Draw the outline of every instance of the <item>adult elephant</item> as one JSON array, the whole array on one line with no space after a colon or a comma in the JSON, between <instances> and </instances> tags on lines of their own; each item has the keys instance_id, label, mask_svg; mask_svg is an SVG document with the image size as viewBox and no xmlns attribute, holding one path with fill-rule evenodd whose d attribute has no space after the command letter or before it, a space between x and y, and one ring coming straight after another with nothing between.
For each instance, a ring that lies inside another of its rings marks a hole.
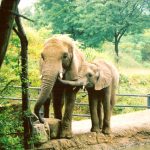
<instances>
[{"instance_id":1,"label":"adult elephant","mask_svg":"<svg viewBox=\"0 0 150 150\"><path fill-rule=\"evenodd\" d=\"M89 100L90 111L91 115L92 125L91 131L94 132L99 132L101 128L104 134L110 134L110 121L113 105L114 107L115 101L115 94L116 90L119 80L119 74L117 70L113 65L108 63L103 60L99 59L93 61L93 63L87 63L83 65L81 70L80 71L79 76L80 78L76 81L72 81L60 80L63 84L68 85L75 86L79 86L84 85L88 92Z\"/></svg>"},{"instance_id":2,"label":"adult elephant","mask_svg":"<svg viewBox=\"0 0 150 150\"><path fill-rule=\"evenodd\" d=\"M65 109L64 116L62 122L62 126L61 133L60 137L64 137L69 138L72 136L71 131L72 109L73 110L75 98L77 90L76 89L75 91L73 87L68 87L63 85L57 80L58 76L66 80L77 80L79 71L80 71L81 67L84 62L84 58L82 54L78 49L74 40L69 37L70 36L64 35L56 35L49 39L45 42L43 50L41 54L41 58L40 62L42 78L41 90L37 101L35 105L34 110L35 113L38 117L40 122L44 124L44 120L40 114L39 111L42 105L45 105L46 110L45 111L46 115L44 116L48 117L49 113L48 109L49 109L50 102L49 101L49 96L51 92L53 96L53 102L54 112L55 118L62 119L62 111L63 95L65 95L66 102L65 103Z\"/></svg>"}]
</instances>

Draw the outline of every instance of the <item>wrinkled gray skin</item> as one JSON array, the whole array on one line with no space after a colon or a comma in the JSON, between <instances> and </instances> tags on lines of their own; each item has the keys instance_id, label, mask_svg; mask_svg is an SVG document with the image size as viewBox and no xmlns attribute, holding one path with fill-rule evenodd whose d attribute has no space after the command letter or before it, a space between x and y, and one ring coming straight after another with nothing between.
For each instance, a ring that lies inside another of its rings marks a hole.
<instances>
[{"instance_id":1,"label":"wrinkled gray skin","mask_svg":"<svg viewBox=\"0 0 150 150\"><path fill-rule=\"evenodd\" d=\"M82 53L79 51L75 45L75 43L72 39L65 35L56 35L45 42L43 50L41 54L40 65L40 71L42 76L41 81L42 81L41 86L41 90L37 101L34 108L34 112L38 117L40 122L43 123L45 122L39 112L42 105L44 105L44 117L49 117L50 94L52 95L53 99L54 114L55 118L62 119L62 127L60 133L60 137L63 138L69 138L72 136L71 129L72 112L74 105L74 103L78 89L73 90L75 89L74 88L69 86L65 86L57 80L58 76L66 80L76 80L78 76L78 72L80 71L82 64L84 60ZM62 114L63 98L64 96L66 101L65 104L65 110L63 120L62 118Z\"/></svg>"},{"instance_id":2,"label":"wrinkled gray skin","mask_svg":"<svg viewBox=\"0 0 150 150\"><path fill-rule=\"evenodd\" d=\"M76 81L72 81L60 80L63 84L67 85L78 86L84 85L88 92L89 103L91 116L92 126L91 131L94 132L99 132L102 128L102 132L105 134L110 134L111 130L110 129L110 120L113 107L115 103L115 94L116 90L119 80L119 74L116 68L111 64L105 62L105 61L98 59L100 60L96 60L92 62L94 63L86 63L82 68L79 74L79 79Z\"/></svg>"}]
</instances>

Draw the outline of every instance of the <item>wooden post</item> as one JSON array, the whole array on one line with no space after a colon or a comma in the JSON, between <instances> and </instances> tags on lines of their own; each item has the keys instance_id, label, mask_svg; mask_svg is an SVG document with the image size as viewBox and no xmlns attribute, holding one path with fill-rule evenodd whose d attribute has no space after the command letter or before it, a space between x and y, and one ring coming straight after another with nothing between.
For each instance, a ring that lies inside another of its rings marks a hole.
<instances>
[{"instance_id":1,"label":"wooden post","mask_svg":"<svg viewBox=\"0 0 150 150\"><path fill-rule=\"evenodd\" d=\"M16 15L15 20L17 25L17 29L14 28L15 31L18 36L19 36L21 44L21 64L22 70L21 74L22 92L22 107L23 117L24 135L24 148L27 149L33 149L34 145L29 142L31 140L32 130L32 125L31 121L30 116L27 115L28 112L30 112L29 103L29 90L28 73L28 41L22 25L21 22L20 18L17 16Z\"/></svg>"},{"instance_id":2,"label":"wooden post","mask_svg":"<svg viewBox=\"0 0 150 150\"><path fill-rule=\"evenodd\" d=\"M148 94L147 101L147 106L150 107L150 94ZM149 107L148 109L150 109Z\"/></svg>"},{"instance_id":3,"label":"wooden post","mask_svg":"<svg viewBox=\"0 0 150 150\"><path fill-rule=\"evenodd\" d=\"M14 15L11 12L11 11L16 12L18 4L20 0L2 0L0 8L0 69L3 62L7 49L8 44L11 31L11 30L13 26L14 19Z\"/></svg>"}]
</instances>

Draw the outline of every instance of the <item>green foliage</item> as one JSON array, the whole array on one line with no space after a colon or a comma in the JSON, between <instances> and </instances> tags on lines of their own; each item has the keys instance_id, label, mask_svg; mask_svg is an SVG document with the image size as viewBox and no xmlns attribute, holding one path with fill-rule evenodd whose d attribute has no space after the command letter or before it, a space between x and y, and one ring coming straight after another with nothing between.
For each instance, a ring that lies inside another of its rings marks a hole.
<instances>
[{"instance_id":1,"label":"green foliage","mask_svg":"<svg viewBox=\"0 0 150 150\"><path fill-rule=\"evenodd\" d=\"M21 70L20 65L21 67L20 56L20 43L19 39L16 35L16 34L12 32L10 41L3 65L0 72L0 86L4 86L8 83L10 82L10 85L16 84L14 85L20 85L20 74ZM40 84L40 80L37 81L37 78L38 80L40 75L39 72L39 58L42 48L43 44L45 39L49 37L50 33L48 33L47 29L42 28L38 31L30 27L25 25L25 29L28 39L29 43L28 47L28 51L29 57L28 55L29 61L29 81L32 85L33 86L39 86Z\"/></svg>"},{"instance_id":2,"label":"green foliage","mask_svg":"<svg viewBox=\"0 0 150 150\"><path fill-rule=\"evenodd\" d=\"M141 74L135 74L135 71L132 72L134 72L133 74L129 73L124 74L120 74L120 79L118 91L119 94L147 94L149 93L150 83L150 74L145 72L146 73L142 72ZM117 104L115 105L129 105L129 106L133 105L138 106L138 105L145 106L147 105L147 102L145 97L128 97L118 96L117 99ZM137 108L119 107L115 107L114 110L114 114L120 114L127 113L140 110L143 110L143 108Z\"/></svg>"},{"instance_id":3,"label":"green foliage","mask_svg":"<svg viewBox=\"0 0 150 150\"><path fill-rule=\"evenodd\" d=\"M8 105L4 105L0 107L0 127L1 125L0 132L0 149L15 149L19 150L23 149L22 132L23 134L22 122L20 121L21 119L21 110L20 112L21 105L20 108L16 105L12 106Z\"/></svg>"},{"instance_id":4,"label":"green foliage","mask_svg":"<svg viewBox=\"0 0 150 150\"><path fill-rule=\"evenodd\" d=\"M53 28L53 33L66 33L71 34L72 37L81 41L87 46L97 47L101 44L106 40L114 42L114 38L117 34L119 42L121 38L127 31L131 33L140 32L145 28L149 27L147 22L148 18L149 11L148 6L148 2L143 0L136 1L130 0L126 1L122 0L121 1L115 0L102 1L96 0L85 1L77 0L56 0L58 1L53 0L49 1L50 0L39 0L35 7L36 12L34 17L37 22L37 28L45 26L48 28ZM143 13L146 11L148 13Z\"/></svg>"},{"instance_id":5,"label":"green foliage","mask_svg":"<svg viewBox=\"0 0 150 150\"><path fill-rule=\"evenodd\" d=\"M20 51L19 53L20 45L20 41L18 37L16 36L14 35L16 34L12 34L12 39L9 44L9 48L10 52L9 50L9 55L6 55L4 62L5 65L9 68L11 68L12 73L14 73L18 78L19 76L19 65L20 61L19 63Z\"/></svg>"}]
</instances>

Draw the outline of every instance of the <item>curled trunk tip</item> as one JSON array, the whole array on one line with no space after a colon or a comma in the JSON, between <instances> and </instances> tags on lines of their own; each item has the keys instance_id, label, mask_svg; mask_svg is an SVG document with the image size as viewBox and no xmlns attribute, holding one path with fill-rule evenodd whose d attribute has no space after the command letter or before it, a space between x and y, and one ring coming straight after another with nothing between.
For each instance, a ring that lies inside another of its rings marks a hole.
<instances>
[{"instance_id":1,"label":"curled trunk tip","mask_svg":"<svg viewBox=\"0 0 150 150\"><path fill-rule=\"evenodd\" d=\"M81 81L77 80L75 81L63 80L60 78L57 79L61 82L61 83L65 85L76 86L83 86L85 84Z\"/></svg>"}]
</instances>

